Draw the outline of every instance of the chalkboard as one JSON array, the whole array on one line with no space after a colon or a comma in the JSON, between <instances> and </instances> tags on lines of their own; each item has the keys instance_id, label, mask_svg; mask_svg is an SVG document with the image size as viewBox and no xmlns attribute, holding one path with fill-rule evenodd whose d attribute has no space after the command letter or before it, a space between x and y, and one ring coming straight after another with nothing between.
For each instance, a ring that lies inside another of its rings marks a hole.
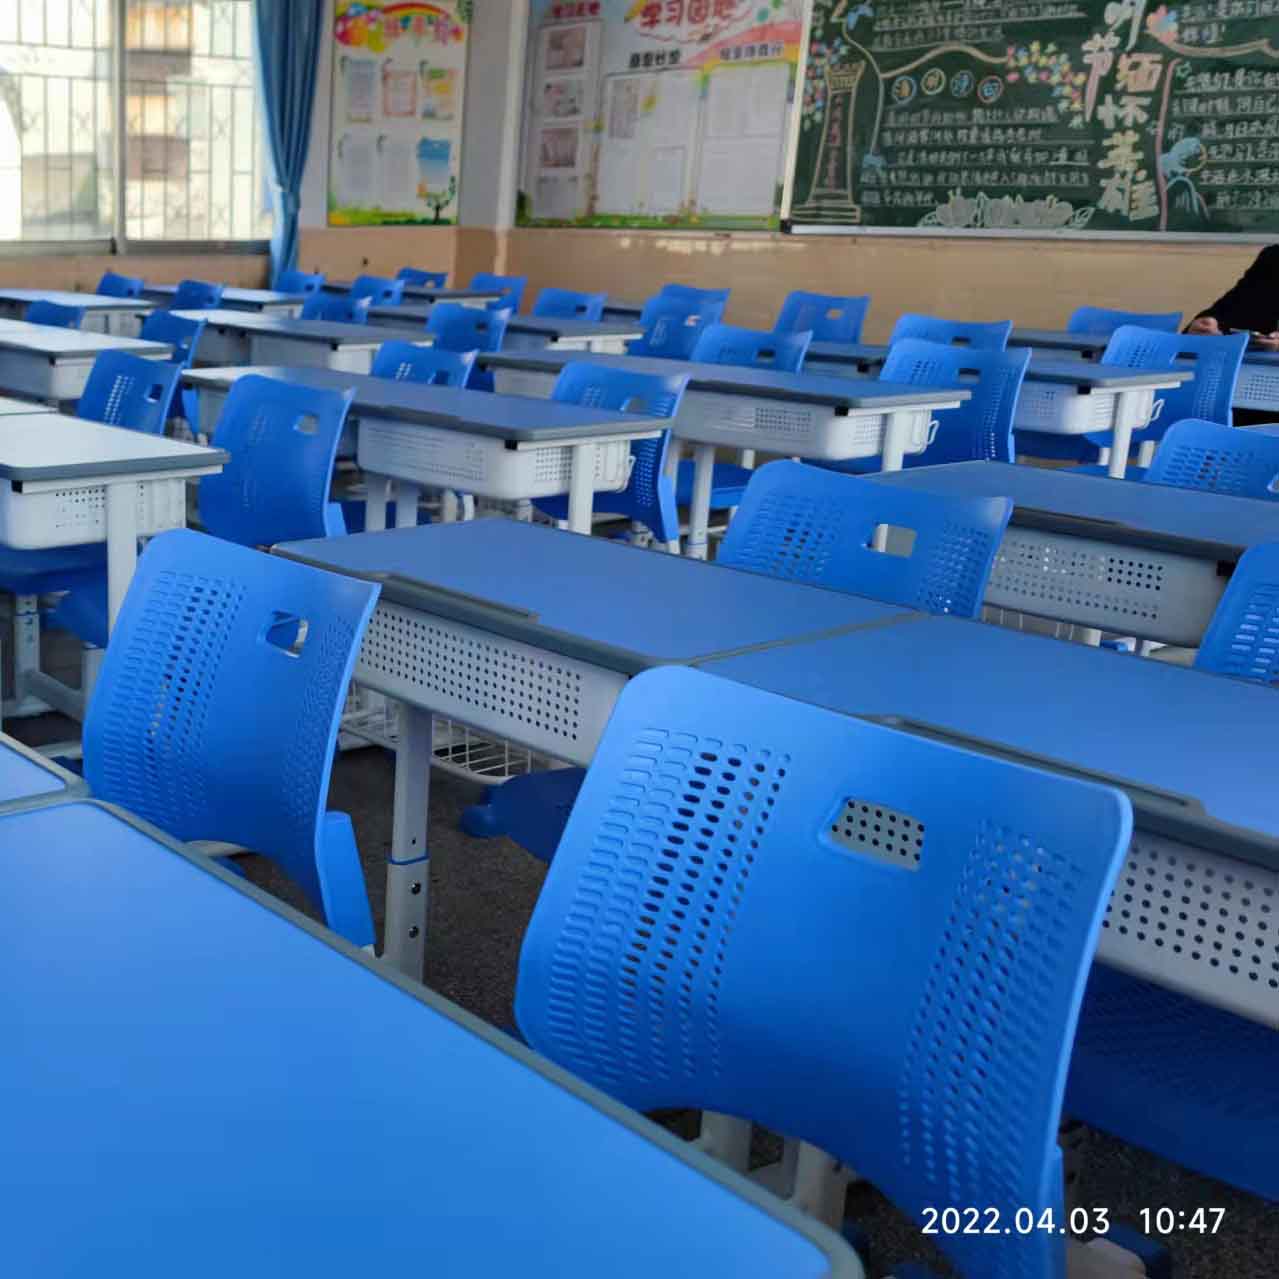
<instances>
[{"instance_id":1,"label":"chalkboard","mask_svg":"<svg viewBox=\"0 0 1279 1279\"><path fill-rule=\"evenodd\" d=\"M1029 232L1260 233L1279 231L1279 0L814 0L791 188L790 224Z\"/></svg>"}]
</instances>

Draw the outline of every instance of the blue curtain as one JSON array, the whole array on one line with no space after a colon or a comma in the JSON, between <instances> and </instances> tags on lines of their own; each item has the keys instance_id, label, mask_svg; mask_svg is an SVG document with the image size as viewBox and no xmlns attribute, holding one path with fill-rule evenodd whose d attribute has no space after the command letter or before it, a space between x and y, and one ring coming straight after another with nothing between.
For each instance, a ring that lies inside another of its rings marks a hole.
<instances>
[{"instance_id":1,"label":"blue curtain","mask_svg":"<svg viewBox=\"0 0 1279 1279\"><path fill-rule=\"evenodd\" d=\"M282 271L296 267L298 247L298 218L302 183L309 144L324 14L324 0L255 0L256 47L269 157L274 175L274 227L271 244L272 281Z\"/></svg>"}]
</instances>

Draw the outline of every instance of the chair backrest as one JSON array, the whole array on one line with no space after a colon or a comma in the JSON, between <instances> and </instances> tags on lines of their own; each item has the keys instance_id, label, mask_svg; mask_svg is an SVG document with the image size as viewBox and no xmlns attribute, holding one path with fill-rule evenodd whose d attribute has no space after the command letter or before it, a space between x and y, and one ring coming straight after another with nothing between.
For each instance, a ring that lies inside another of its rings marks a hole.
<instances>
[{"instance_id":1,"label":"chair backrest","mask_svg":"<svg viewBox=\"0 0 1279 1279\"><path fill-rule=\"evenodd\" d=\"M1279 501L1279 436L1266 434L1195 419L1182 419L1168 429L1143 477L1144 482L1206 491L1267 501Z\"/></svg>"},{"instance_id":2,"label":"chair backrest","mask_svg":"<svg viewBox=\"0 0 1279 1279\"><path fill-rule=\"evenodd\" d=\"M367 325L370 307L373 301L372 296L331 295L318 293L305 299L300 312L300 318Z\"/></svg>"},{"instance_id":3,"label":"chair backrest","mask_svg":"<svg viewBox=\"0 0 1279 1279\"><path fill-rule=\"evenodd\" d=\"M628 353L636 355L683 359L688 359L703 329L721 320L725 303L719 300L704 302L660 295L645 302L640 319L643 337L628 343Z\"/></svg>"},{"instance_id":4,"label":"chair backrest","mask_svg":"<svg viewBox=\"0 0 1279 1279\"><path fill-rule=\"evenodd\" d=\"M1130 802L1118 791L996 759L673 665L639 675L621 692L559 843L522 946L516 1000L517 1022L532 1048L634 1108L690 1107L728 1113L819 1146L853 1167L916 1221L930 1205L972 1205L1062 1218L1064 1185L1057 1131L1073 1036L1104 913L1132 831ZM1061 1279L1065 1241L1050 1231L1024 1234L943 1234L937 1241L963 1274L986 1279Z\"/></svg>"},{"instance_id":5,"label":"chair backrest","mask_svg":"<svg viewBox=\"0 0 1279 1279\"><path fill-rule=\"evenodd\" d=\"M199 484L199 511L202 524L212 535L249 546L268 546L284 541L327 536L345 531L337 506L327 501L337 446L354 392L313 389L255 375L245 375L234 382L217 423L213 444L229 452L232 458L220 474L203 477Z\"/></svg>"},{"instance_id":6,"label":"chair backrest","mask_svg":"<svg viewBox=\"0 0 1279 1279\"><path fill-rule=\"evenodd\" d=\"M145 286L144 279L137 277L129 277L109 271L100 276L95 292L100 295L122 298L140 298Z\"/></svg>"},{"instance_id":7,"label":"chair backrest","mask_svg":"<svg viewBox=\"0 0 1279 1279\"><path fill-rule=\"evenodd\" d=\"M185 279L180 281L169 305L170 310L206 310L220 308L225 287L221 284L192 279Z\"/></svg>"},{"instance_id":8,"label":"chair backrest","mask_svg":"<svg viewBox=\"0 0 1279 1279\"><path fill-rule=\"evenodd\" d=\"M603 309L607 299L607 293L587 293L557 288L544 288L539 293L531 312L534 317L571 318L591 322L598 322L602 319Z\"/></svg>"},{"instance_id":9,"label":"chair backrest","mask_svg":"<svg viewBox=\"0 0 1279 1279\"><path fill-rule=\"evenodd\" d=\"M1134 443L1161 439L1171 425L1186 418L1202 419L1228 426L1233 422L1233 399L1239 372L1249 339L1245 333L1226 336L1201 336L1167 332L1134 326L1121 326L1111 335L1101 363L1133 368L1188 368L1195 376L1177 388L1155 393L1162 406L1150 427L1134 433Z\"/></svg>"},{"instance_id":10,"label":"chair backrest","mask_svg":"<svg viewBox=\"0 0 1279 1279\"><path fill-rule=\"evenodd\" d=\"M1090 306L1081 306L1074 311L1068 319L1066 329L1067 333L1108 335L1124 325L1133 325L1168 332L1178 332L1182 323L1182 313L1137 313Z\"/></svg>"},{"instance_id":11,"label":"chair backrest","mask_svg":"<svg viewBox=\"0 0 1279 1279\"><path fill-rule=\"evenodd\" d=\"M28 303L25 314L25 320L30 323L72 329L80 329L86 311L83 307L67 306L42 299Z\"/></svg>"},{"instance_id":12,"label":"chair backrest","mask_svg":"<svg viewBox=\"0 0 1279 1279\"><path fill-rule=\"evenodd\" d=\"M1012 321L986 323L954 321L927 315L907 313L899 317L890 336L890 345L906 338L986 350L1005 350L1012 330Z\"/></svg>"},{"instance_id":13,"label":"chair backrest","mask_svg":"<svg viewBox=\"0 0 1279 1279\"><path fill-rule=\"evenodd\" d=\"M403 299L404 280L390 279L373 275L363 274L356 277L350 287L348 295L351 299L368 299L371 303L379 305L399 305Z\"/></svg>"},{"instance_id":14,"label":"chair backrest","mask_svg":"<svg viewBox=\"0 0 1279 1279\"><path fill-rule=\"evenodd\" d=\"M707 289L676 283L667 283L660 288L658 296L702 303L721 303L726 305L730 297L731 288Z\"/></svg>"},{"instance_id":15,"label":"chair backrest","mask_svg":"<svg viewBox=\"0 0 1279 1279\"><path fill-rule=\"evenodd\" d=\"M715 322L703 328L690 351L690 359L709 363L749 367L794 373L800 372L813 335L810 331L787 333L758 331Z\"/></svg>"},{"instance_id":16,"label":"chair backrest","mask_svg":"<svg viewBox=\"0 0 1279 1279\"><path fill-rule=\"evenodd\" d=\"M466 385L475 361L476 351L453 352L436 346L425 346L398 340L383 342L375 353L370 370L371 375L396 380L462 388Z\"/></svg>"},{"instance_id":17,"label":"chair backrest","mask_svg":"<svg viewBox=\"0 0 1279 1279\"><path fill-rule=\"evenodd\" d=\"M147 315L141 327L139 336L143 339L169 343L173 348L173 361L183 369L189 368L197 352L200 340L206 324L205 319L188 319L164 310L159 310Z\"/></svg>"},{"instance_id":18,"label":"chair backrest","mask_svg":"<svg viewBox=\"0 0 1279 1279\"><path fill-rule=\"evenodd\" d=\"M931 613L978 618L988 582L1012 508L1010 498L953 496L888 485L791 461L777 461L755 471L717 554L717 564L861 595ZM883 528L885 549L876 549L876 531Z\"/></svg>"},{"instance_id":19,"label":"chair backrest","mask_svg":"<svg viewBox=\"0 0 1279 1279\"><path fill-rule=\"evenodd\" d=\"M333 890L318 845L343 704L364 632L379 592L377 584L304 566L185 529L161 534L150 542L139 562L106 652L83 727L84 773L96 798L122 805L178 839L221 840L269 854L332 919L328 906Z\"/></svg>"},{"instance_id":20,"label":"chair backrest","mask_svg":"<svg viewBox=\"0 0 1279 1279\"><path fill-rule=\"evenodd\" d=\"M1279 684L1279 542L1250 547L1239 560L1202 640L1193 665L1200 670L1266 684Z\"/></svg>"},{"instance_id":21,"label":"chair backrest","mask_svg":"<svg viewBox=\"0 0 1279 1279\"><path fill-rule=\"evenodd\" d=\"M296 269L288 269L280 272L275 279L274 288L277 292L310 295L318 293L323 287L327 276L323 273L309 273Z\"/></svg>"},{"instance_id":22,"label":"chair backrest","mask_svg":"<svg viewBox=\"0 0 1279 1279\"><path fill-rule=\"evenodd\" d=\"M1014 463L1013 424L1017 401L1031 355L1029 348L1008 350L950 346L907 338L893 343L881 371L881 380L934 387L963 386L972 397L955 409L939 411L937 434L922 454L906 457L907 466L971 460L995 460Z\"/></svg>"},{"instance_id":23,"label":"chair backrest","mask_svg":"<svg viewBox=\"0 0 1279 1279\"><path fill-rule=\"evenodd\" d=\"M503 310L510 309L513 314L519 313L527 283L527 276L510 276L481 272L474 275L470 283L470 288L478 290L501 290L503 296L488 303L488 310Z\"/></svg>"},{"instance_id":24,"label":"chair backrest","mask_svg":"<svg viewBox=\"0 0 1279 1279\"><path fill-rule=\"evenodd\" d=\"M447 272L426 271L410 267L401 267L395 278L407 285L413 285L431 288L445 288L447 281Z\"/></svg>"},{"instance_id":25,"label":"chair backrest","mask_svg":"<svg viewBox=\"0 0 1279 1279\"><path fill-rule=\"evenodd\" d=\"M792 291L784 301L775 325L777 333L811 331L814 341L844 343L855 343L859 341L866 314L871 300L869 296L849 296L827 295L802 291Z\"/></svg>"},{"instance_id":26,"label":"chair backrest","mask_svg":"<svg viewBox=\"0 0 1279 1279\"><path fill-rule=\"evenodd\" d=\"M107 350L96 357L77 405L76 414L81 418L156 435L162 433L184 367L178 363L145 359L120 350Z\"/></svg>"},{"instance_id":27,"label":"chair backrest","mask_svg":"<svg viewBox=\"0 0 1279 1279\"><path fill-rule=\"evenodd\" d=\"M469 307L455 303L438 303L431 307L425 330L434 336L436 346L443 350L459 352L495 352L501 350L507 326L512 314L510 309L492 310Z\"/></svg>"}]
</instances>

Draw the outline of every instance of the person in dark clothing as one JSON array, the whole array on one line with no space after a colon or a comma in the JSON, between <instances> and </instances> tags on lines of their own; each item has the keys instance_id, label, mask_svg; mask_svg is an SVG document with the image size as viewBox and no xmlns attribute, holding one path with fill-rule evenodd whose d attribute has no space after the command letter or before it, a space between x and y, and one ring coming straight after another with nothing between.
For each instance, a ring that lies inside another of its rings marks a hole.
<instances>
[{"instance_id":1,"label":"person in dark clothing","mask_svg":"<svg viewBox=\"0 0 1279 1279\"><path fill-rule=\"evenodd\" d=\"M1279 245L1273 245L1263 250L1236 284L1210 307L1199 314L1189 325L1187 331L1194 334L1211 335L1226 333L1232 330L1251 330L1256 335L1251 344L1254 349L1279 351Z\"/></svg>"}]
</instances>

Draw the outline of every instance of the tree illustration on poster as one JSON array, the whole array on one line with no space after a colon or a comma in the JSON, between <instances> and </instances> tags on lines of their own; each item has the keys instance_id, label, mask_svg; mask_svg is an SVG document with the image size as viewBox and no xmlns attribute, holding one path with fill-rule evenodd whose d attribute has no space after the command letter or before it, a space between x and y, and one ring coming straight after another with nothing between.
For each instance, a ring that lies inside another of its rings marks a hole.
<instances>
[{"instance_id":1,"label":"tree illustration on poster","mask_svg":"<svg viewBox=\"0 0 1279 1279\"><path fill-rule=\"evenodd\" d=\"M468 34L473 0L336 0L328 206L329 225L342 226L455 222L458 187Z\"/></svg>"},{"instance_id":2,"label":"tree illustration on poster","mask_svg":"<svg viewBox=\"0 0 1279 1279\"><path fill-rule=\"evenodd\" d=\"M777 226L788 129L802 35L805 0L531 0L523 170L516 219L522 225L767 228Z\"/></svg>"},{"instance_id":3,"label":"tree illustration on poster","mask_svg":"<svg viewBox=\"0 0 1279 1279\"><path fill-rule=\"evenodd\" d=\"M992 8L974 0L939 7L934 0L814 0L790 212L791 223L941 229L1257 233L1279 230L1279 0L1180 0L1174 9L1152 0L1015 0Z\"/></svg>"}]
</instances>

